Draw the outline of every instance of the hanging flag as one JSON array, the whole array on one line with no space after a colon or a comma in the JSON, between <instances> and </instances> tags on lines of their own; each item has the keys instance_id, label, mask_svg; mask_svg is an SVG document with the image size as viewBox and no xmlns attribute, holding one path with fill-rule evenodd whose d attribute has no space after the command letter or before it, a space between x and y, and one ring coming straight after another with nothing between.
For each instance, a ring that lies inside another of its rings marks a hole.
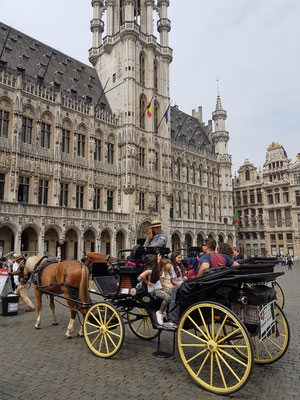
<instances>
[{"instance_id":1,"label":"hanging flag","mask_svg":"<svg viewBox=\"0 0 300 400\"><path fill-rule=\"evenodd\" d=\"M238 211L236 208L235 213L235 214L233 218L233 222L237 224L238 225L240 224L240 220L239 218Z\"/></svg>"},{"instance_id":2,"label":"hanging flag","mask_svg":"<svg viewBox=\"0 0 300 400\"><path fill-rule=\"evenodd\" d=\"M167 125L168 123L169 118L168 117L170 105L169 105L164 115L164 116L166 123Z\"/></svg>"},{"instance_id":3,"label":"hanging flag","mask_svg":"<svg viewBox=\"0 0 300 400\"><path fill-rule=\"evenodd\" d=\"M147 114L149 118L151 117L152 113L151 101L150 101L147 107Z\"/></svg>"}]
</instances>

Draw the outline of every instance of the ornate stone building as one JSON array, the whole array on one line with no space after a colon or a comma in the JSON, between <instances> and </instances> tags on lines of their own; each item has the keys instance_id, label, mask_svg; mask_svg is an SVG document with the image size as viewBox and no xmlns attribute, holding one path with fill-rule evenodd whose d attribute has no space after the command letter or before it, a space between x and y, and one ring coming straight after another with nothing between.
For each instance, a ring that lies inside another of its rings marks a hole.
<instances>
[{"instance_id":1,"label":"ornate stone building","mask_svg":"<svg viewBox=\"0 0 300 400\"><path fill-rule=\"evenodd\" d=\"M298 155L295 164L288 158L286 152L282 145L273 142L267 149L266 158L262 172L257 170L247 159L238 171L239 176L234 179L234 205L238 209L240 224L237 228L238 244L241 252L247 256L262 254L276 255L281 254L292 254L296 259L300 258L300 156Z\"/></svg>"},{"instance_id":2,"label":"ornate stone building","mask_svg":"<svg viewBox=\"0 0 300 400\"><path fill-rule=\"evenodd\" d=\"M169 244L173 249L200 244L206 235L233 242L232 208L231 158L227 149L229 135L225 128L226 115L219 95L212 119L207 125L203 122L201 106L190 116L180 111L177 106L170 108L169 77L169 66L172 60L172 50L169 46L168 37L171 25L168 15L169 0L118 0L92 0L93 16L91 23L93 42L89 55L92 66L86 65L4 24L0 24L0 248L4 254L13 251L56 254L60 252L62 258L78 258L83 250L116 253L122 248L132 247L138 237L144 237L152 219L160 218L169 236ZM155 30L153 20L158 18Z\"/></svg>"}]
</instances>

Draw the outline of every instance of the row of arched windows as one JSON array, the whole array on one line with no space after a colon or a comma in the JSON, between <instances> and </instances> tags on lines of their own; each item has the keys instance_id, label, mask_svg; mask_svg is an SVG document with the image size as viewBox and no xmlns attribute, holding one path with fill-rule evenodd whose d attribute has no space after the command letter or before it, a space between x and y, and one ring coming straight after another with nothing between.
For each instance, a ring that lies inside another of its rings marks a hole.
<instances>
[{"instance_id":1,"label":"row of arched windows","mask_svg":"<svg viewBox=\"0 0 300 400\"><path fill-rule=\"evenodd\" d=\"M196 194L188 194L187 207L187 218L194 220L206 220L205 199L204 195L199 196ZM184 200L183 199L183 192L179 192L175 195L174 193L171 197L170 206L170 219L179 219L184 218L183 207ZM209 198L207 202L208 204L208 221L218 221L221 216L221 201L216 198Z\"/></svg>"},{"instance_id":2,"label":"row of arched windows","mask_svg":"<svg viewBox=\"0 0 300 400\"><path fill-rule=\"evenodd\" d=\"M148 69L146 69L147 59L147 58L144 52L141 52L139 56L139 80L141 85L145 87L146 81L146 72ZM159 72L158 63L156 59L155 59L153 63L153 82L154 88L157 92L158 88L158 70ZM149 68L150 71L152 69L150 68Z\"/></svg>"},{"instance_id":3,"label":"row of arched windows","mask_svg":"<svg viewBox=\"0 0 300 400\"><path fill-rule=\"evenodd\" d=\"M50 150L54 149L56 128L54 116L48 111L44 112L38 121L34 108L29 105L25 105L24 110L22 114L20 126L20 142L29 145L34 145L39 146L43 149ZM68 118L64 118L60 132L60 145L61 153L72 156L87 157L88 151L89 141L88 129L86 125L81 123L75 131L73 122ZM105 138L102 130L96 130L95 134L94 157L96 161L105 161L109 164L114 164L116 160L115 154L116 148L116 139L114 135L110 134ZM0 100L0 136L6 139L10 139L12 135L13 123L13 109L10 103L6 100Z\"/></svg>"},{"instance_id":4,"label":"row of arched windows","mask_svg":"<svg viewBox=\"0 0 300 400\"><path fill-rule=\"evenodd\" d=\"M181 158L176 161L172 158L170 174L172 179L179 181L183 181L183 170L185 167L185 181L188 183L202 186L204 183L204 171L202 165L197 166L196 164L190 165L189 163L184 167ZM218 189L218 176L216 170L214 169L207 168L207 187L214 189Z\"/></svg>"}]
</instances>

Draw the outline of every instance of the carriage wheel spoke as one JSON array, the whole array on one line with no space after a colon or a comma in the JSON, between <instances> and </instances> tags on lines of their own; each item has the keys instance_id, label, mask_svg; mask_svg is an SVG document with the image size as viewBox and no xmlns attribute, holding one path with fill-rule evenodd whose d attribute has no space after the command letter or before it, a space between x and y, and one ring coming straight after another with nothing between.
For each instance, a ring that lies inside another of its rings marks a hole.
<instances>
[{"instance_id":1,"label":"carriage wheel spoke","mask_svg":"<svg viewBox=\"0 0 300 400\"><path fill-rule=\"evenodd\" d=\"M86 321L87 325L89 325L99 329L100 322L99 325L92 324L91 322L87 321L87 323Z\"/></svg>"},{"instance_id":2,"label":"carriage wheel spoke","mask_svg":"<svg viewBox=\"0 0 300 400\"><path fill-rule=\"evenodd\" d=\"M99 334L99 327L97 330L93 331L87 333L87 336L89 336L98 332Z\"/></svg>"},{"instance_id":3,"label":"carriage wheel spoke","mask_svg":"<svg viewBox=\"0 0 300 400\"><path fill-rule=\"evenodd\" d=\"M181 344L182 347L206 347L206 344Z\"/></svg>"},{"instance_id":4,"label":"carriage wheel spoke","mask_svg":"<svg viewBox=\"0 0 300 400\"><path fill-rule=\"evenodd\" d=\"M190 362L204 353L207 352L207 348L203 350L192 357L190 359L186 360L187 363L191 363Z\"/></svg>"},{"instance_id":5,"label":"carriage wheel spoke","mask_svg":"<svg viewBox=\"0 0 300 400\"><path fill-rule=\"evenodd\" d=\"M105 309L104 321L104 325L106 323L107 315L107 306Z\"/></svg>"},{"instance_id":6,"label":"carriage wheel spoke","mask_svg":"<svg viewBox=\"0 0 300 400\"><path fill-rule=\"evenodd\" d=\"M213 386L213 371L214 357L214 353L211 353L210 371L210 385Z\"/></svg>"},{"instance_id":7,"label":"carriage wheel spoke","mask_svg":"<svg viewBox=\"0 0 300 400\"><path fill-rule=\"evenodd\" d=\"M139 330L143 322L143 320L140 320L140 322L137 328L136 327L136 331L140 331Z\"/></svg>"},{"instance_id":8,"label":"carriage wheel spoke","mask_svg":"<svg viewBox=\"0 0 300 400\"><path fill-rule=\"evenodd\" d=\"M112 339L110 335L111 332L107 332L107 335L112 344L113 344L114 348L118 347L117 346L113 340Z\"/></svg>"},{"instance_id":9,"label":"carriage wheel spoke","mask_svg":"<svg viewBox=\"0 0 300 400\"><path fill-rule=\"evenodd\" d=\"M153 335L152 329L148 319L146 319L146 323L148 327L150 334L151 335Z\"/></svg>"},{"instance_id":10,"label":"carriage wheel spoke","mask_svg":"<svg viewBox=\"0 0 300 400\"><path fill-rule=\"evenodd\" d=\"M113 313L110 318L108 322L107 321L106 325L107 327L113 318L114 316L114 313Z\"/></svg>"},{"instance_id":11,"label":"carriage wheel spoke","mask_svg":"<svg viewBox=\"0 0 300 400\"><path fill-rule=\"evenodd\" d=\"M205 357L205 358L202 363L196 375L198 377L202 370L210 354L209 351L206 356Z\"/></svg>"},{"instance_id":12,"label":"carriage wheel spoke","mask_svg":"<svg viewBox=\"0 0 300 400\"><path fill-rule=\"evenodd\" d=\"M101 324L97 317L92 313L91 314L91 315L96 321L100 326ZM92 323L88 321L86 322L92 325ZM97 326L95 325L94 325L92 326Z\"/></svg>"},{"instance_id":13,"label":"carriage wheel spoke","mask_svg":"<svg viewBox=\"0 0 300 400\"><path fill-rule=\"evenodd\" d=\"M214 309L215 308L211 307L211 336L214 341L215 334L214 336L214 326L215 328L214 319Z\"/></svg>"},{"instance_id":14,"label":"carriage wheel spoke","mask_svg":"<svg viewBox=\"0 0 300 400\"><path fill-rule=\"evenodd\" d=\"M257 356L257 360L260 360L258 348L258 344L256 338L257 337L254 337L254 341L255 351Z\"/></svg>"},{"instance_id":15,"label":"carriage wheel spoke","mask_svg":"<svg viewBox=\"0 0 300 400\"><path fill-rule=\"evenodd\" d=\"M247 367L247 364L246 364L240 360L233 356L227 352L223 350L220 348L219 347L219 351L228 357L232 359L238 363L244 366L245 367Z\"/></svg>"},{"instance_id":16,"label":"carriage wheel spoke","mask_svg":"<svg viewBox=\"0 0 300 400\"><path fill-rule=\"evenodd\" d=\"M279 349L283 348L280 346L268 337L267 340L270 342Z\"/></svg>"},{"instance_id":17,"label":"carriage wheel spoke","mask_svg":"<svg viewBox=\"0 0 300 400\"><path fill-rule=\"evenodd\" d=\"M228 316L226 315L220 327L218 332L217 333L215 337L215 341L217 341L220 334L224 326Z\"/></svg>"},{"instance_id":18,"label":"carriage wheel spoke","mask_svg":"<svg viewBox=\"0 0 300 400\"><path fill-rule=\"evenodd\" d=\"M107 339L107 335L105 333L104 337L106 350L107 354L109 354L109 351Z\"/></svg>"},{"instance_id":19,"label":"carriage wheel spoke","mask_svg":"<svg viewBox=\"0 0 300 400\"><path fill-rule=\"evenodd\" d=\"M99 348L98 352L101 353L102 346L103 340L103 335L101 335L100 343L99 344Z\"/></svg>"},{"instance_id":20,"label":"carriage wheel spoke","mask_svg":"<svg viewBox=\"0 0 300 400\"><path fill-rule=\"evenodd\" d=\"M206 341L205 340L190 332L183 329L182 328L182 332L183 332L193 337L194 338L195 338L202 342L206 344L208 342Z\"/></svg>"},{"instance_id":21,"label":"carriage wheel spoke","mask_svg":"<svg viewBox=\"0 0 300 400\"><path fill-rule=\"evenodd\" d=\"M99 338L100 334L99 332L98 334L91 344L92 347L98 338Z\"/></svg>"},{"instance_id":22,"label":"carriage wheel spoke","mask_svg":"<svg viewBox=\"0 0 300 400\"><path fill-rule=\"evenodd\" d=\"M224 376L223 372L219 358L219 356L217 352L216 354L216 359L219 369L223 383L225 388L227 388L227 386Z\"/></svg>"},{"instance_id":23,"label":"carriage wheel spoke","mask_svg":"<svg viewBox=\"0 0 300 400\"><path fill-rule=\"evenodd\" d=\"M233 331L226 336L221 339L218 343L218 344L221 343L226 340L230 337L238 332L239 332L239 328L238 328L234 331Z\"/></svg>"},{"instance_id":24,"label":"carriage wheel spoke","mask_svg":"<svg viewBox=\"0 0 300 400\"><path fill-rule=\"evenodd\" d=\"M237 380L239 383L241 380L233 370L228 363L224 358L219 352L218 350L217 353L220 358L228 369Z\"/></svg>"},{"instance_id":25,"label":"carriage wheel spoke","mask_svg":"<svg viewBox=\"0 0 300 400\"><path fill-rule=\"evenodd\" d=\"M112 331L109 331L110 334L120 338L122 336Z\"/></svg>"},{"instance_id":26,"label":"carriage wheel spoke","mask_svg":"<svg viewBox=\"0 0 300 400\"><path fill-rule=\"evenodd\" d=\"M247 346L245 345L218 345L219 348L234 348L232 349L239 348L247 348Z\"/></svg>"},{"instance_id":27,"label":"carriage wheel spoke","mask_svg":"<svg viewBox=\"0 0 300 400\"><path fill-rule=\"evenodd\" d=\"M205 328L207 335L208 339L211 339L211 337L210 333L208 329L205 321L201 310L200 311L200 307L198 310L203 324Z\"/></svg>"},{"instance_id":28,"label":"carriage wheel spoke","mask_svg":"<svg viewBox=\"0 0 300 400\"><path fill-rule=\"evenodd\" d=\"M189 314L188 316L189 320L193 323L200 333L204 336L206 340L210 340L209 339L207 336L198 325L190 316Z\"/></svg>"},{"instance_id":29,"label":"carriage wheel spoke","mask_svg":"<svg viewBox=\"0 0 300 400\"><path fill-rule=\"evenodd\" d=\"M268 349L263 340L262 342L261 342L264 348L270 359L272 358L271 354Z\"/></svg>"},{"instance_id":30,"label":"carriage wheel spoke","mask_svg":"<svg viewBox=\"0 0 300 400\"><path fill-rule=\"evenodd\" d=\"M103 322L103 320L101 314L101 310L100 312L99 307L97 307L99 318L102 326Z\"/></svg>"}]
</instances>

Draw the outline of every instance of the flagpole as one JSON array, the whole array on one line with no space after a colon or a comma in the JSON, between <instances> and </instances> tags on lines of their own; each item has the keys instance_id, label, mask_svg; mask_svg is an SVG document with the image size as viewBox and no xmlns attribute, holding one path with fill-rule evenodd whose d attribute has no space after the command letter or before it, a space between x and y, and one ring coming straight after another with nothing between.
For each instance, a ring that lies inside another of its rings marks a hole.
<instances>
[{"instance_id":1,"label":"flagpole","mask_svg":"<svg viewBox=\"0 0 300 400\"><path fill-rule=\"evenodd\" d=\"M145 114L146 111L149 105L149 103L150 105L155 95L155 93L154 93L150 101L151 102L148 102L146 107L143 113L140 114L140 117Z\"/></svg>"},{"instance_id":2,"label":"flagpole","mask_svg":"<svg viewBox=\"0 0 300 400\"><path fill-rule=\"evenodd\" d=\"M171 100L167 108L160 121L157 127L156 128L157 131L160 126L164 118L166 113L168 112L172 102L174 101L172 100Z\"/></svg>"}]
</instances>

